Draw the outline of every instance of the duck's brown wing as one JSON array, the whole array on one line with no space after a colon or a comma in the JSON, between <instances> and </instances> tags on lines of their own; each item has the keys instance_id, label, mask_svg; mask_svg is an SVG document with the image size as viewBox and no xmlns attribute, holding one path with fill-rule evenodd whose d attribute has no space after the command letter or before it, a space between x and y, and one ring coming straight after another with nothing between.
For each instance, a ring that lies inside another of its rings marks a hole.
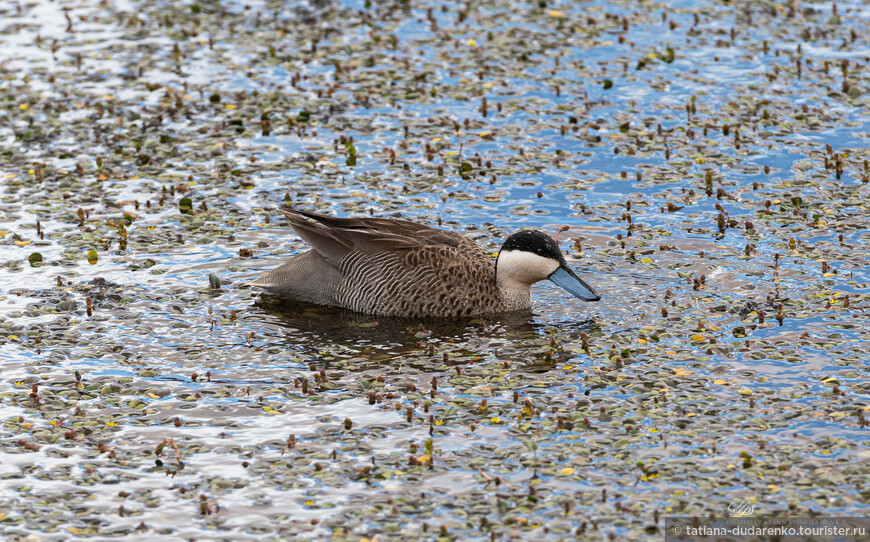
<instances>
[{"instance_id":1,"label":"duck's brown wing","mask_svg":"<svg viewBox=\"0 0 870 542\"><path fill-rule=\"evenodd\" d=\"M293 210L284 212L293 230L315 250L335 266L351 253L358 252L371 255L379 253L401 251L429 246L448 246L455 247L468 240L456 233L440 230L405 220L370 218L336 218L308 212Z\"/></svg>"}]
</instances>

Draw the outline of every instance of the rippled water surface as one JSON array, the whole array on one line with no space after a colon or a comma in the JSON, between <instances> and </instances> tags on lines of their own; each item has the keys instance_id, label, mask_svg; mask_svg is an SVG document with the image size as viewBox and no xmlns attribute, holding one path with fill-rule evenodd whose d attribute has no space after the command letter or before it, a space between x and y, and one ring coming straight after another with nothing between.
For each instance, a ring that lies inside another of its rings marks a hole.
<instances>
[{"instance_id":1,"label":"rippled water surface","mask_svg":"<svg viewBox=\"0 0 870 542\"><path fill-rule=\"evenodd\" d=\"M727 516L730 503L747 500L757 515L866 515L870 507L868 265L869 8L862 3L406 2L38 2L0 3L0 421L0 533L7 540L87 538L271 540L280 539L660 539L665 516ZM584 304L548 283L535 286L532 313L454 322L393 320L260 297L244 283L306 247L286 226L281 210L287 206L342 216L399 216L468 235L493 255L507 235L525 226L557 232L569 263L604 295L600 303Z\"/></svg>"}]
</instances>

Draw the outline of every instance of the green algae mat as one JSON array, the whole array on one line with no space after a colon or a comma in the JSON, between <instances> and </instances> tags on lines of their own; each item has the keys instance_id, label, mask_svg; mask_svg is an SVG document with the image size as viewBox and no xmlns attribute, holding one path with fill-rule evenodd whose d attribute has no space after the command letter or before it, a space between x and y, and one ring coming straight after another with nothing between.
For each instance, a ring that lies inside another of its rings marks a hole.
<instances>
[{"instance_id":1,"label":"green algae mat","mask_svg":"<svg viewBox=\"0 0 870 542\"><path fill-rule=\"evenodd\" d=\"M870 280L868 186L870 147L870 9L861 2L425 2L197 2L35 0L0 3L0 537L7 541L127 538L139 540L661 540L669 516L865 516L870 510ZM282 219L287 206L342 216L400 216L465 234L494 254L507 235L526 226L556 234L571 266L604 296L599 303L585 304L546 283L535 287L533 313L455 322L390 320L264 298L244 283L306 248Z\"/></svg>"}]
</instances>

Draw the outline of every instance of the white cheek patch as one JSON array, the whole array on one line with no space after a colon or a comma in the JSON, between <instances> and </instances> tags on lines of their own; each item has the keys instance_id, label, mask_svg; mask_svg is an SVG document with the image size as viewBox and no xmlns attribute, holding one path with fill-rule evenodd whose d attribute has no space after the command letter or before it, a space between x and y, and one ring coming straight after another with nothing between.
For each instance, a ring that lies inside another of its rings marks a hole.
<instances>
[{"instance_id":1,"label":"white cheek patch","mask_svg":"<svg viewBox=\"0 0 870 542\"><path fill-rule=\"evenodd\" d=\"M541 256L530 252L516 250L500 251L497 262L497 271L499 278L505 278L525 284L530 284L547 278L560 267L560 263L554 259Z\"/></svg>"}]
</instances>

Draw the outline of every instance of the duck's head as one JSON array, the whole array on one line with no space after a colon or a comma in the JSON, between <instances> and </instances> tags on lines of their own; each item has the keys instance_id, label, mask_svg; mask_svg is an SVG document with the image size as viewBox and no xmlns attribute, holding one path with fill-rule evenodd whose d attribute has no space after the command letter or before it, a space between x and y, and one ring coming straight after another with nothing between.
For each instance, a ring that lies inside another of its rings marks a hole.
<instances>
[{"instance_id":1,"label":"duck's head","mask_svg":"<svg viewBox=\"0 0 870 542\"><path fill-rule=\"evenodd\" d=\"M521 284L527 287L534 283L545 279L549 279L576 297L584 301L600 301L600 295L570 269L556 242L551 236L536 230L523 230L508 237L502 246L496 262L496 277L499 282L504 280Z\"/></svg>"}]
</instances>

